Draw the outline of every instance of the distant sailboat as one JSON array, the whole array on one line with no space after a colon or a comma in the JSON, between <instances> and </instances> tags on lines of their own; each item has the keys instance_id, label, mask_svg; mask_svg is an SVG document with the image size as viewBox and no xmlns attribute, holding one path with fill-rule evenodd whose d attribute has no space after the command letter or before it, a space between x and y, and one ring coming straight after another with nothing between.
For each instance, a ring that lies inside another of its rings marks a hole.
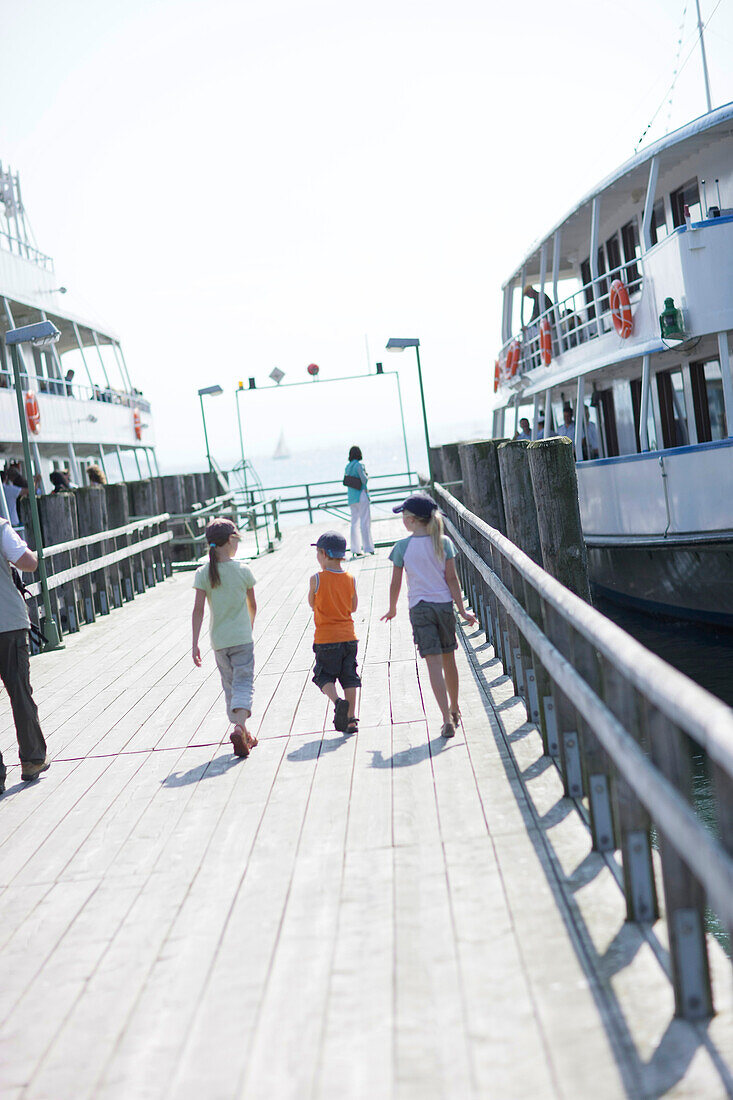
<instances>
[{"instance_id":1,"label":"distant sailboat","mask_svg":"<svg viewBox=\"0 0 733 1100\"><path fill-rule=\"evenodd\" d=\"M284 433L282 430L275 450L273 454L273 459L286 459L292 457L285 441Z\"/></svg>"}]
</instances>

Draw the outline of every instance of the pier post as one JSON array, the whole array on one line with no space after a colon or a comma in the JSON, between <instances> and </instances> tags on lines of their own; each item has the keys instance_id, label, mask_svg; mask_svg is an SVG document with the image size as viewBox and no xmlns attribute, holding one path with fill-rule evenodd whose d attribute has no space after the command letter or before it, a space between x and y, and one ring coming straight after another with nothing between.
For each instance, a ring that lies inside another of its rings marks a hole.
<instances>
[{"instance_id":1,"label":"pier post","mask_svg":"<svg viewBox=\"0 0 733 1100\"><path fill-rule=\"evenodd\" d=\"M430 464L433 474L434 480L442 485L444 479L442 453L442 446L430 446Z\"/></svg>"},{"instance_id":2,"label":"pier post","mask_svg":"<svg viewBox=\"0 0 733 1100\"><path fill-rule=\"evenodd\" d=\"M51 494L38 498L40 522L44 546L48 547L75 540L79 537L76 507L73 492L61 492ZM71 581L51 591L52 605L57 621L64 632L75 632L79 630L79 611L80 607L79 586L78 581ZM47 558L47 569L49 576L71 568L78 564L78 551L72 550Z\"/></svg>"},{"instance_id":3,"label":"pier post","mask_svg":"<svg viewBox=\"0 0 733 1100\"><path fill-rule=\"evenodd\" d=\"M149 479L130 483L129 488L132 514L134 518L158 515L156 485ZM165 573L164 563L160 554L160 547L144 550L142 554L145 582L148 587L153 587L157 580L163 580ZM155 533L152 526L140 534L141 541Z\"/></svg>"},{"instance_id":4,"label":"pier post","mask_svg":"<svg viewBox=\"0 0 733 1100\"><path fill-rule=\"evenodd\" d=\"M105 489L101 486L89 486L77 490L75 495L79 534L80 538L102 532L108 529L108 522ZM110 603L108 569L102 569L81 578L80 583L84 602L85 620L88 624L95 619L95 612L103 616L110 612ZM84 548L79 560L90 561L103 556L109 551L107 541L93 543Z\"/></svg>"},{"instance_id":5,"label":"pier post","mask_svg":"<svg viewBox=\"0 0 733 1100\"><path fill-rule=\"evenodd\" d=\"M109 527L112 530L124 527L129 524L129 503L126 483L106 484L105 489ZM121 606L122 600L131 601L134 597L134 581L133 558L122 559L118 566L118 578L112 573L112 594L114 606ZM112 540L115 549L122 549L130 544L132 538L128 535L121 535Z\"/></svg>"},{"instance_id":6,"label":"pier post","mask_svg":"<svg viewBox=\"0 0 733 1100\"><path fill-rule=\"evenodd\" d=\"M162 488L164 510L172 515L182 515L187 512L185 479L182 475L165 475L160 479ZM186 545L172 547L167 543L167 552L174 561L192 561L195 556L194 547ZM169 528L175 537L184 537L187 533L185 522L181 520L169 521Z\"/></svg>"},{"instance_id":7,"label":"pier post","mask_svg":"<svg viewBox=\"0 0 733 1100\"><path fill-rule=\"evenodd\" d=\"M538 526L544 569L587 603L591 602L586 549L581 526L575 466L572 442L565 437L555 437L529 443L527 449L529 464L537 509Z\"/></svg>"},{"instance_id":8,"label":"pier post","mask_svg":"<svg viewBox=\"0 0 733 1100\"><path fill-rule=\"evenodd\" d=\"M444 479L442 483L452 495L463 502L463 489L461 468L458 447L459 443L443 444L441 450L442 467Z\"/></svg>"},{"instance_id":9,"label":"pier post","mask_svg":"<svg viewBox=\"0 0 733 1100\"><path fill-rule=\"evenodd\" d=\"M458 445L464 503L478 517L501 533L506 535L506 520L503 501L497 451L503 440L482 440L473 442L462 443Z\"/></svg>"}]
</instances>

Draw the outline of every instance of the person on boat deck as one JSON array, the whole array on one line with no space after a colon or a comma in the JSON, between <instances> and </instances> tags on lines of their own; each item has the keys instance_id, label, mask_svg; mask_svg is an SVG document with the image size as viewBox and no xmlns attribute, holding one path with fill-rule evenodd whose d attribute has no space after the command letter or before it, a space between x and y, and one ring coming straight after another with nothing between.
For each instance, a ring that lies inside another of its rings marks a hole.
<instances>
[{"instance_id":1,"label":"person on boat deck","mask_svg":"<svg viewBox=\"0 0 733 1100\"><path fill-rule=\"evenodd\" d=\"M357 446L352 446L349 451L348 460L343 477L361 481L361 487L347 484L347 498L351 513L351 537L350 541L352 557L359 555L360 553L373 554L375 550L371 532L370 499L367 490L368 475L363 464L361 449Z\"/></svg>"},{"instance_id":2,"label":"person on boat deck","mask_svg":"<svg viewBox=\"0 0 733 1100\"><path fill-rule=\"evenodd\" d=\"M531 433L529 420L526 418L521 418L519 422L519 430L515 433L514 440L522 440L531 441L532 438Z\"/></svg>"},{"instance_id":3,"label":"person on boat deck","mask_svg":"<svg viewBox=\"0 0 733 1100\"><path fill-rule=\"evenodd\" d=\"M86 470L87 477L90 485L96 485L103 486L107 484L106 476L100 466L96 464L90 464Z\"/></svg>"},{"instance_id":4,"label":"person on boat deck","mask_svg":"<svg viewBox=\"0 0 733 1100\"><path fill-rule=\"evenodd\" d=\"M527 323L532 324L538 320L541 314L552 307L553 303L549 296L545 293L541 294L531 284L527 284L524 289L523 295L533 301L532 313Z\"/></svg>"},{"instance_id":5,"label":"person on boat deck","mask_svg":"<svg viewBox=\"0 0 733 1100\"><path fill-rule=\"evenodd\" d=\"M544 438L545 428L545 420L544 415L540 413L536 422L536 427L533 435L533 439L540 440Z\"/></svg>"},{"instance_id":6,"label":"person on boat deck","mask_svg":"<svg viewBox=\"0 0 733 1100\"><path fill-rule=\"evenodd\" d=\"M586 409L583 430L583 459L594 459L599 456L597 428L588 418ZM567 402L563 408L563 427L560 433L570 438L575 449L575 422L572 408Z\"/></svg>"},{"instance_id":7,"label":"person on boat deck","mask_svg":"<svg viewBox=\"0 0 733 1100\"><path fill-rule=\"evenodd\" d=\"M4 519L0 519L0 676L9 696L16 730L21 766L21 780L28 781L35 779L49 767L46 748L31 687L28 637L30 622L24 598L14 582L10 566L26 572L36 571L38 561L37 556ZM5 790L6 768L0 754L0 794Z\"/></svg>"}]
</instances>

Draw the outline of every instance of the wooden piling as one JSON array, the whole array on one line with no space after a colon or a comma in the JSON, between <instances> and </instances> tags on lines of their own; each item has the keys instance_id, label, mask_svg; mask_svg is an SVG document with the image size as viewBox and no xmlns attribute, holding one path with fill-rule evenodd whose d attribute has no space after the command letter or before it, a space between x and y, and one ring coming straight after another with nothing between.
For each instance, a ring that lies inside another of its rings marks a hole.
<instances>
[{"instance_id":1,"label":"wooden piling","mask_svg":"<svg viewBox=\"0 0 733 1100\"><path fill-rule=\"evenodd\" d=\"M112 530L126 526L129 522L129 507L127 485L123 483L107 484L105 488L109 527ZM117 594L114 576L112 583L112 595L115 606L119 606L118 600L133 600L135 592L133 558L127 558L119 563L119 573L121 584L121 591ZM121 549L129 544L125 536L118 536L113 540L115 549Z\"/></svg>"},{"instance_id":2,"label":"wooden piling","mask_svg":"<svg viewBox=\"0 0 733 1100\"><path fill-rule=\"evenodd\" d=\"M591 602L586 548L581 527L573 446L570 440L564 436L528 443L527 451L536 505L543 568L574 593L587 602Z\"/></svg>"},{"instance_id":3,"label":"wooden piling","mask_svg":"<svg viewBox=\"0 0 733 1100\"><path fill-rule=\"evenodd\" d=\"M503 440L481 440L457 444L466 506L478 517L501 533L506 535L506 523L497 453L497 447Z\"/></svg>"},{"instance_id":4,"label":"wooden piling","mask_svg":"<svg viewBox=\"0 0 733 1100\"><path fill-rule=\"evenodd\" d=\"M150 479L130 483L129 488L132 511L134 518L157 515L157 498L156 487ZM142 560L146 587L153 587L157 580L162 580L164 576L164 567L157 549L147 549L142 552ZM148 537L152 529L142 533L140 537L141 541Z\"/></svg>"},{"instance_id":5,"label":"wooden piling","mask_svg":"<svg viewBox=\"0 0 733 1100\"><path fill-rule=\"evenodd\" d=\"M499 444L497 453L507 537L541 567L543 562L537 515L537 508L527 452L528 442L517 440Z\"/></svg>"},{"instance_id":6,"label":"wooden piling","mask_svg":"<svg viewBox=\"0 0 733 1100\"><path fill-rule=\"evenodd\" d=\"M442 447L438 446L430 447L430 465L432 469L433 478L437 482L442 484L444 478L442 454Z\"/></svg>"},{"instance_id":7,"label":"wooden piling","mask_svg":"<svg viewBox=\"0 0 733 1100\"><path fill-rule=\"evenodd\" d=\"M463 495L462 475L458 447L458 443L443 444L441 449L443 476L443 483L450 493L462 501Z\"/></svg>"},{"instance_id":8,"label":"wooden piling","mask_svg":"<svg viewBox=\"0 0 733 1100\"><path fill-rule=\"evenodd\" d=\"M105 489L101 486L92 485L77 490L75 494L79 535L80 539L108 529L108 521ZM111 579L106 568L80 578L80 583L84 605L84 615L86 623L93 621L96 614L106 615L110 610ZM80 561L89 561L105 555L109 549L107 541L97 542L81 548Z\"/></svg>"},{"instance_id":9,"label":"wooden piling","mask_svg":"<svg viewBox=\"0 0 733 1100\"><path fill-rule=\"evenodd\" d=\"M44 546L50 546L75 540L79 537L76 507L74 494L70 492L51 493L38 499L40 521ZM52 608L62 632L75 632L79 630L80 608L81 602L78 581L71 581L53 590ZM72 550L54 556L48 560L48 573L58 573L78 565L78 551Z\"/></svg>"}]
</instances>

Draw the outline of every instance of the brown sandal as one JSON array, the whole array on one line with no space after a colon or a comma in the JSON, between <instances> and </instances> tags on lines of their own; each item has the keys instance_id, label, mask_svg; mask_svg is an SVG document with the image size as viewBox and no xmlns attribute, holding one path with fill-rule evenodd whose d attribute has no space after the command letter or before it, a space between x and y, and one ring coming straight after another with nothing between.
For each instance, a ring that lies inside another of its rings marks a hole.
<instances>
[{"instance_id":1,"label":"brown sandal","mask_svg":"<svg viewBox=\"0 0 733 1100\"><path fill-rule=\"evenodd\" d=\"M349 718L347 724L345 732L348 734L354 734L358 733L359 725L359 720L356 716Z\"/></svg>"},{"instance_id":2,"label":"brown sandal","mask_svg":"<svg viewBox=\"0 0 733 1100\"><path fill-rule=\"evenodd\" d=\"M230 737L233 749L235 755L242 758L247 758L250 751L250 746L245 739L245 732L242 726L236 725Z\"/></svg>"}]
</instances>

